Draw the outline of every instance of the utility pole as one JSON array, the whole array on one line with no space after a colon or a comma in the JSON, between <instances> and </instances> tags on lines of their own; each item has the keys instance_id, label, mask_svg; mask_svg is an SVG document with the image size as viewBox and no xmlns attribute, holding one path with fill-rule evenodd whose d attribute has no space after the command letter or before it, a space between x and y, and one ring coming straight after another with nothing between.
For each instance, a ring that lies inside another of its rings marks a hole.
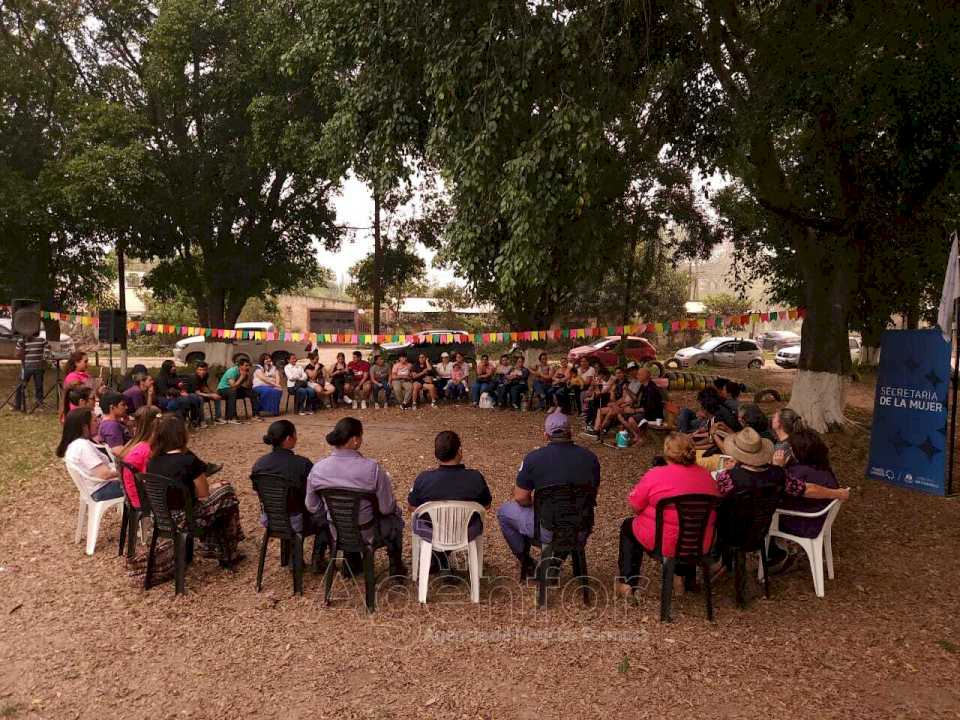
<instances>
[{"instance_id":1,"label":"utility pole","mask_svg":"<svg viewBox=\"0 0 960 720\"><path fill-rule=\"evenodd\" d=\"M126 318L125 291L125 240L121 239L117 243L118 291L118 308L122 317ZM120 361L121 375L126 375L128 367L127 338L127 332L125 327L121 338L120 349Z\"/></svg>"}]
</instances>

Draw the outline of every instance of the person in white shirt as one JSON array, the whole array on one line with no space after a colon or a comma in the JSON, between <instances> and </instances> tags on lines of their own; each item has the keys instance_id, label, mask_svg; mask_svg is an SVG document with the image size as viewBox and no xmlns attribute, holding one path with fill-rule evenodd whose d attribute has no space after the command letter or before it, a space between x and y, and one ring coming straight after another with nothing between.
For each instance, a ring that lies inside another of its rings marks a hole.
<instances>
[{"instance_id":1,"label":"person in white shirt","mask_svg":"<svg viewBox=\"0 0 960 720\"><path fill-rule=\"evenodd\" d=\"M92 440L96 432L96 420L90 407L75 408L67 414L63 425L61 441L56 450L56 455L82 473L82 478L94 501L103 501L123 497L123 492L113 460L107 448L95 444Z\"/></svg>"},{"instance_id":2,"label":"person in white shirt","mask_svg":"<svg viewBox=\"0 0 960 720\"><path fill-rule=\"evenodd\" d=\"M434 380L434 384L439 395L444 397L447 384L450 382L453 374L453 364L450 360L450 356L448 352L444 351L441 355L441 361L433 367L438 375Z\"/></svg>"},{"instance_id":3,"label":"person in white shirt","mask_svg":"<svg viewBox=\"0 0 960 720\"><path fill-rule=\"evenodd\" d=\"M259 398L259 407L262 412L277 417L280 413L280 401L283 393L279 370L273 365L272 358L265 353L260 356L260 361L254 372L252 384L253 393ZM256 419L261 420L260 414L256 414Z\"/></svg>"},{"instance_id":4,"label":"person in white shirt","mask_svg":"<svg viewBox=\"0 0 960 720\"><path fill-rule=\"evenodd\" d=\"M295 403L295 411L300 415L308 415L313 414L313 410L317 397L316 393L310 386L309 378L305 369L297 364L297 357L291 353L284 368L284 373L286 380L287 394L294 395Z\"/></svg>"}]
</instances>

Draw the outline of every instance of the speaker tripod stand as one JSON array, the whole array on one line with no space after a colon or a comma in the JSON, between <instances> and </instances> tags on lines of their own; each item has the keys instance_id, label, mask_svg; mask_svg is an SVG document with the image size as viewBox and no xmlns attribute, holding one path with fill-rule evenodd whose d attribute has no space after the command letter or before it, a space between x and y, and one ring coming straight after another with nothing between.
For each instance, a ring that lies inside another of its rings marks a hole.
<instances>
[{"instance_id":1,"label":"speaker tripod stand","mask_svg":"<svg viewBox=\"0 0 960 720\"><path fill-rule=\"evenodd\" d=\"M33 407L28 410L28 385L25 375L25 369L22 362L21 363L18 382L14 389L0 405L0 409L9 405L14 411L20 411L25 414L34 412L42 407L46 408L45 401L56 392L57 404L58 409L62 401L62 385L60 363L61 359L55 359L56 379L53 385L41 396L35 396ZM22 391L22 407L17 407L15 400Z\"/></svg>"}]
</instances>

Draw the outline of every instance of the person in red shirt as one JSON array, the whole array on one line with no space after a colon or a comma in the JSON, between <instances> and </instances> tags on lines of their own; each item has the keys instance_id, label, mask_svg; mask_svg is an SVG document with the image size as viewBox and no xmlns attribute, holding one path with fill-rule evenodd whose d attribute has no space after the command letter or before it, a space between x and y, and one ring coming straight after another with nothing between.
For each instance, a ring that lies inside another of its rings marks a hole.
<instances>
[{"instance_id":1,"label":"person in red shirt","mask_svg":"<svg viewBox=\"0 0 960 720\"><path fill-rule=\"evenodd\" d=\"M352 360L347 366L350 374L344 388L345 394L353 398L353 409L357 408L359 403L361 408L366 409L368 399L372 389L372 384L370 378L370 364L362 359L362 353L354 350Z\"/></svg>"},{"instance_id":2,"label":"person in red shirt","mask_svg":"<svg viewBox=\"0 0 960 720\"><path fill-rule=\"evenodd\" d=\"M682 433L673 432L668 435L664 442L665 465L652 468L646 472L630 493L628 500L636 515L624 520L621 526L619 553L619 575L615 583L615 592L622 597L631 597L638 587L640 568L644 553L654 550L656 534L656 506L662 499L689 494L720 495L717 485L710 473L696 464L696 450L690 438ZM672 557L676 550L679 528L676 510L669 506L664 513L662 552L665 557ZM713 528L716 518L714 513L709 522L702 551L709 552L713 540ZM696 567L683 567L678 564L676 574L691 582L695 575Z\"/></svg>"}]
</instances>

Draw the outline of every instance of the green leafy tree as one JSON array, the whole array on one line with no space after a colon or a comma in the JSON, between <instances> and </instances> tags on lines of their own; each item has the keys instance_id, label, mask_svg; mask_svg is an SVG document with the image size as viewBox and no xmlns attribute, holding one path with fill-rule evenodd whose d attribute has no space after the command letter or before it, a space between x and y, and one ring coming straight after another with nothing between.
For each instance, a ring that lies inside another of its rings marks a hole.
<instances>
[{"instance_id":1,"label":"green leafy tree","mask_svg":"<svg viewBox=\"0 0 960 720\"><path fill-rule=\"evenodd\" d=\"M657 92L679 101L663 103L664 117L676 129L670 151L707 171L720 170L737 179L761 220L764 245L772 257L752 256L782 272L792 265L794 285L807 311L800 364L790 403L818 430L843 427L844 376L849 369L847 331L861 301L877 291L880 274L898 272L899 256L931 252L931 245L909 246L924 222L923 215L943 192L960 154L960 94L951 80L960 68L960 16L948 5L901 2L754 3L708 0L702 3L672 2L649 29L662 59ZM860 307L863 318L882 316L887 311Z\"/></svg>"},{"instance_id":2,"label":"green leafy tree","mask_svg":"<svg viewBox=\"0 0 960 720\"><path fill-rule=\"evenodd\" d=\"M708 314L715 315L741 315L747 313L751 310L751 304L749 299L740 297L730 293L718 293L703 297L702 301L707 310Z\"/></svg>"},{"instance_id":3,"label":"green leafy tree","mask_svg":"<svg viewBox=\"0 0 960 720\"><path fill-rule=\"evenodd\" d=\"M105 238L90 224L70 191L71 180L68 169L75 150L73 138L82 121L91 95L71 50L71 40L82 32L83 18L73 3L38 2L34 0L14 0L0 4L0 238L0 303L15 297L38 298L47 309L72 310L97 301L109 290L112 269L105 257ZM58 337L59 323L44 321L50 338Z\"/></svg>"},{"instance_id":4,"label":"green leafy tree","mask_svg":"<svg viewBox=\"0 0 960 720\"><path fill-rule=\"evenodd\" d=\"M425 292L426 270L425 262L417 253L402 244L388 244L382 251L381 267L377 271L374 266L374 254L371 253L350 268L351 282L345 290L360 306L367 307L372 306L373 296L372 289L374 276L379 275L385 297L395 319L399 318L400 308L406 298Z\"/></svg>"},{"instance_id":5,"label":"green leafy tree","mask_svg":"<svg viewBox=\"0 0 960 720\"><path fill-rule=\"evenodd\" d=\"M304 23L301 39L288 55L288 62L299 68L310 68L316 78L337 77L338 94L333 113L323 128L321 146L323 154L344 171L350 169L370 187L373 198L373 235L372 272L369 278L374 333L379 333L381 300L388 290L390 271L387 266L388 241L384 237L382 214L392 212L409 197L409 181L421 159L428 130L428 116L420 94L419 79L423 66L413 49L396 30L397 22L406 23L415 4L392 2L373 2L369 0L308 0L302 4ZM329 93L324 80L316 90L322 101Z\"/></svg>"},{"instance_id":6,"label":"green leafy tree","mask_svg":"<svg viewBox=\"0 0 960 720\"><path fill-rule=\"evenodd\" d=\"M321 80L283 64L301 20L281 3L246 0L224 4L205 0L170 0L153 9L146 3L101 0L92 3L86 47L97 50L95 70L104 95L122 105L116 130L89 144L87 181L105 188L104 197L127 208L127 234L132 255L157 262L144 281L160 301L184 294L193 299L201 324L231 327L251 297L280 294L313 279L318 272L313 243L335 248L341 237L330 200L340 174L328 172L326 163L315 151L318 130L328 118L334 91L322 101L311 91ZM97 158L127 156L138 159L136 167L117 179L115 163L104 163L99 173Z\"/></svg>"}]
</instances>

